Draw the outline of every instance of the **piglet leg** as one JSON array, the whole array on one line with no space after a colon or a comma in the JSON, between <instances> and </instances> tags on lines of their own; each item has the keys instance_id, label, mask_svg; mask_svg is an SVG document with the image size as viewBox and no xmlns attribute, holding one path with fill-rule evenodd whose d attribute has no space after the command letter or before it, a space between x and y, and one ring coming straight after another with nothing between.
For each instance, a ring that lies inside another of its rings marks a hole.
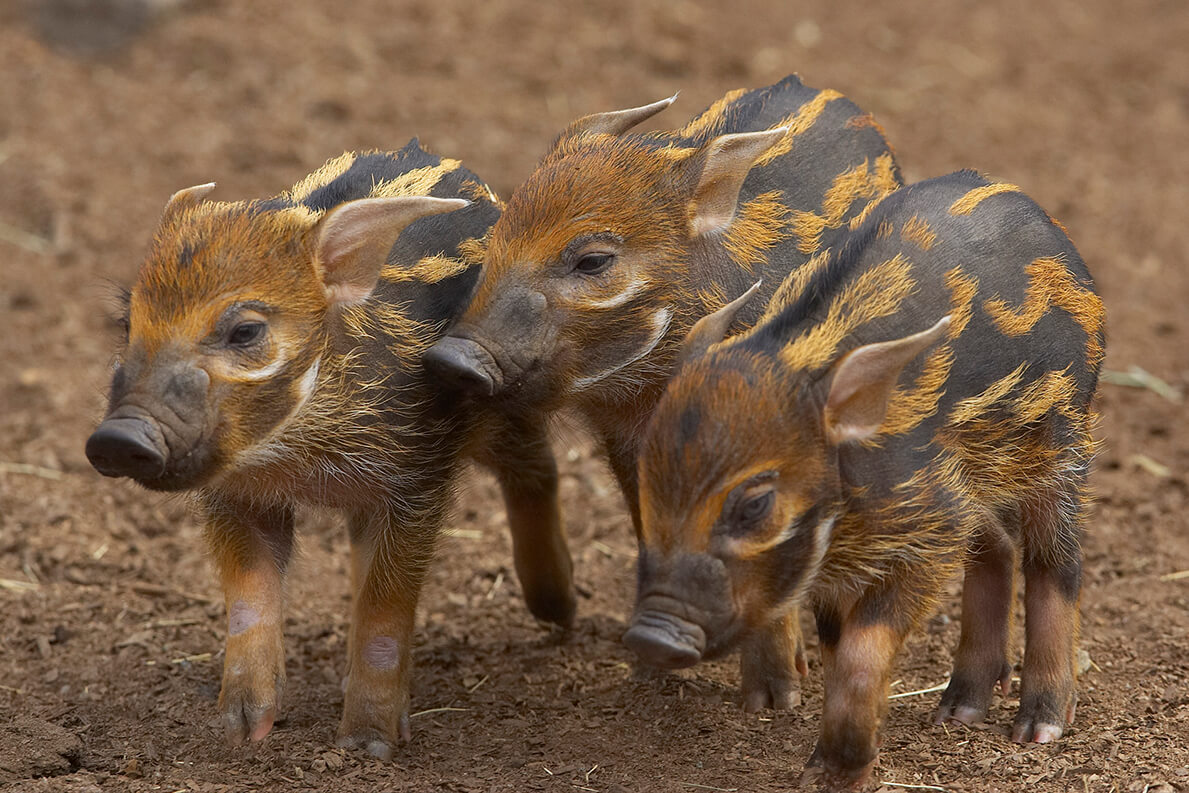
<instances>
[{"instance_id":1,"label":"piglet leg","mask_svg":"<svg viewBox=\"0 0 1189 793\"><path fill-rule=\"evenodd\" d=\"M558 472L545 429L546 419L536 416L535 420L510 423L501 429L490 456L490 463L497 474L504 498L513 544L514 564L529 610L537 619L566 628L572 627L577 605L572 578L572 562L567 546L558 497Z\"/></svg>"},{"instance_id":2,"label":"piglet leg","mask_svg":"<svg viewBox=\"0 0 1189 793\"><path fill-rule=\"evenodd\" d=\"M411 737L409 721L409 688L415 608L433 546L433 531L418 531L419 527L384 511L353 515L350 522L354 600L348 652L348 675L345 683L344 710L338 733L338 746L359 747L382 759L391 759L394 745Z\"/></svg>"},{"instance_id":3,"label":"piglet leg","mask_svg":"<svg viewBox=\"0 0 1189 793\"><path fill-rule=\"evenodd\" d=\"M1014 591L1014 555L1012 541L997 524L976 540L977 545L967 562L962 601L961 632L952 675L934 718L935 723L955 722L969 724L981 722L986 715L995 686L1005 695L1010 684L1011 667L1007 660L1007 650L1011 621L1011 609Z\"/></svg>"},{"instance_id":4,"label":"piglet leg","mask_svg":"<svg viewBox=\"0 0 1189 793\"><path fill-rule=\"evenodd\" d=\"M907 635L919 622L935 600L939 586L936 580L901 570L901 581L866 592L852 606L819 604L817 618L824 670L824 697L821 732L818 744L808 763L804 781L830 790L859 789L869 780L878 757L879 733L886 710L893 662Z\"/></svg>"},{"instance_id":5,"label":"piglet leg","mask_svg":"<svg viewBox=\"0 0 1189 793\"><path fill-rule=\"evenodd\" d=\"M1078 592L1081 574L1081 556L1060 567L1037 561L1024 564L1026 624L1026 646L1021 676L1020 707L1013 724L1012 739L1018 742L1047 743L1060 738L1066 725L1072 722L1076 703L1075 678L1076 639L1078 631Z\"/></svg>"},{"instance_id":6,"label":"piglet leg","mask_svg":"<svg viewBox=\"0 0 1189 793\"><path fill-rule=\"evenodd\" d=\"M255 508L210 497L206 501L206 534L222 584L228 619L227 640L219 708L226 738L232 743L261 740L270 732L277 718L285 677L282 632L282 574L291 551L293 532L293 513L289 507Z\"/></svg>"},{"instance_id":7,"label":"piglet leg","mask_svg":"<svg viewBox=\"0 0 1189 793\"><path fill-rule=\"evenodd\" d=\"M749 638L741 650L742 699L745 712L755 712L767 708L781 710L797 707L801 702L799 676L805 676L808 671L797 610L793 610Z\"/></svg>"}]
</instances>

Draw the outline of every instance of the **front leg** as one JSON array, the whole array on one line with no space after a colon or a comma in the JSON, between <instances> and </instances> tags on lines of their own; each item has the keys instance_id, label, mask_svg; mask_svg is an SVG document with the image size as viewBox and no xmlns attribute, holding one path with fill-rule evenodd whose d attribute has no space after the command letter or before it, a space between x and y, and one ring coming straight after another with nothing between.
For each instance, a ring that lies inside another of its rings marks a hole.
<instances>
[{"instance_id":1,"label":"front leg","mask_svg":"<svg viewBox=\"0 0 1189 793\"><path fill-rule=\"evenodd\" d=\"M860 789L870 778L878 756L879 732L886 711L893 662L909 630L917 624L936 597L936 585L919 577L900 572L897 577L915 579L903 587L893 583L869 590L849 609L827 605L819 608L818 623L823 652L824 696L821 732L817 746L809 762L806 781L817 781L829 790Z\"/></svg>"},{"instance_id":2,"label":"front leg","mask_svg":"<svg viewBox=\"0 0 1189 793\"><path fill-rule=\"evenodd\" d=\"M641 532L641 520L637 471L638 444L634 438L627 438L614 435L609 435L604 438L604 442L610 467L619 484L631 517L637 539L639 539Z\"/></svg>"},{"instance_id":3,"label":"front leg","mask_svg":"<svg viewBox=\"0 0 1189 793\"><path fill-rule=\"evenodd\" d=\"M577 607L577 600L573 583L571 557L567 546L558 496L559 476L548 437L546 416L533 416L526 420L508 421L496 429L490 449L482 460L496 472L504 499L512 538L514 565L529 610L537 619L567 628L572 627Z\"/></svg>"},{"instance_id":4,"label":"front leg","mask_svg":"<svg viewBox=\"0 0 1189 793\"><path fill-rule=\"evenodd\" d=\"M749 637L741 649L742 700L745 712L756 712L764 708L790 709L800 704L800 682L797 675L806 676L808 671L800 628L798 611L794 610Z\"/></svg>"},{"instance_id":5,"label":"front leg","mask_svg":"<svg viewBox=\"0 0 1189 793\"><path fill-rule=\"evenodd\" d=\"M382 509L353 515L350 521L354 598L343 714L338 733L338 746L363 748L375 756L388 761L397 742L411 739L409 717L411 654L417 600L432 553L437 520L402 520L396 515Z\"/></svg>"},{"instance_id":6,"label":"front leg","mask_svg":"<svg viewBox=\"0 0 1189 793\"><path fill-rule=\"evenodd\" d=\"M205 533L221 580L228 620L226 649L219 705L224 732L229 742L260 741L270 732L277 718L285 677L282 632L282 576L292 549L294 522L293 511L287 504L261 508L208 493L204 500L206 519Z\"/></svg>"}]
</instances>

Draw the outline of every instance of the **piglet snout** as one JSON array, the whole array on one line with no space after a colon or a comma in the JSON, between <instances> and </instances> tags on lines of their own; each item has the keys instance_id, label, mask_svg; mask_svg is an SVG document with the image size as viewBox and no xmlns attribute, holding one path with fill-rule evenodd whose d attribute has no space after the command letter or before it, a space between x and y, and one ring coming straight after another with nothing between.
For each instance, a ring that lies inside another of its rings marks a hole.
<instances>
[{"instance_id":1,"label":"piglet snout","mask_svg":"<svg viewBox=\"0 0 1189 793\"><path fill-rule=\"evenodd\" d=\"M137 480L154 478L163 474L166 466L166 453L159 439L159 434L149 422L140 418L113 418L103 421L86 442L85 453L94 468L101 474L111 477L130 477Z\"/></svg>"},{"instance_id":2,"label":"piglet snout","mask_svg":"<svg viewBox=\"0 0 1189 793\"><path fill-rule=\"evenodd\" d=\"M629 628L623 636L623 642L645 662L656 667L671 669L692 666L700 661L706 641L705 633L700 626L676 616L652 611L642 611L635 615Z\"/></svg>"}]
</instances>

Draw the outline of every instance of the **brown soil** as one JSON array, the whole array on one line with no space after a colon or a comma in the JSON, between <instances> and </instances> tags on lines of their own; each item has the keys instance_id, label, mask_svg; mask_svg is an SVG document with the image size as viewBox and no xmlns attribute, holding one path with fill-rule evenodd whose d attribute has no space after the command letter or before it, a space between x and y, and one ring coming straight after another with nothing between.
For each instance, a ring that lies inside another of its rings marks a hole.
<instances>
[{"instance_id":1,"label":"brown soil","mask_svg":"<svg viewBox=\"0 0 1189 793\"><path fill-rule=\"evenodd\" d=\"M491 481L477 473L469 482L423 598L414 687L414 739L388 764L334 748L347 613L346 538L333 515L306 516L288 609L289 688L284 719L263 746L228 749L214 721L225 622L196 523L185 500L164 498L94 474L82 454L83 441L99 414L116 334L104 308L108 282L131 282L165 197L180 187L217 179L221 198L272 195L343 149L397 147L415 134L437 152L460 157L506 195L572 116L683 94L657 123L678 123L732 87L765 85L795 69L812 85L839 88L882 120L911 180L969 166L1021 185L1067 225L1097 277L1111 313L1108 370L1142 369L1189 391L1189 227L1189 7L1180 0L1070 0L935 4L924 14L912 2L590 0L580 4L456 0L338 3L303 0L30 0L0 5L0 680L0 791L444 790L768 791L792 788L814 740L821 704L820 669L812 663L800 710L746 716L738 705L736 664L730 660L671 675L639 674L619 640L633 595L634 542L618 492L580 433L559 436L564 501L583 600L577 628L567 637L543 632L521 606L499 499ZM1088 536L1082 645L1089 655L1075 726L1057 745L1018 747L1006 738L1016 694L996 702L984 729L944 729L927 723L937 692L893 701L878 776L885 782L958 790L1189 791L1189 578L1168 575L1189 569L1189 455L1184 404L1147 389L1105 384L1101 392L1103 449L1094 478L1099 497ZM956 599L952 599L900 659L895 692L910 692L943 682L956 638Z\"/></svg>"}]
</instances>

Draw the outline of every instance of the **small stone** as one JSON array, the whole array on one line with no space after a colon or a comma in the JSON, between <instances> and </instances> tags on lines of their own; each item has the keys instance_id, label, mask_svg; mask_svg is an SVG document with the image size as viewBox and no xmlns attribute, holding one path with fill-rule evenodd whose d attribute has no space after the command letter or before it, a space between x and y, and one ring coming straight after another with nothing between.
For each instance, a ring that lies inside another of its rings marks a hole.
<instances>
[{"instance_id":1,"label":"small stone","mask_svg":"<svg viewBox=\"0 0 1189 793\"><path fill-rule=\"evenodd\" d=\"M794 37L799 44L807 49L812 48L821 42L822 36L822 32L820 27L814 20L801 20L794 28Z\"/></svg>"}]
</instances>

